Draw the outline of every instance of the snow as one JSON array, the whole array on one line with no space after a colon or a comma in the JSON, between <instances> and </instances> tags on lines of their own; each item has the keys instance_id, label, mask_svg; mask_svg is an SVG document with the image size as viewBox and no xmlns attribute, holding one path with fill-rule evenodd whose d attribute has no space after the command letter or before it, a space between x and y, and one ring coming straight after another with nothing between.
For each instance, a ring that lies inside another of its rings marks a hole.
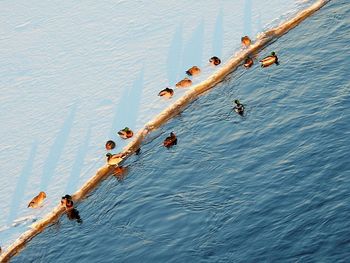
<instances>
[{"instance_id":1,"label":"snow","mask_svg":"<svg viewBox=\"0 0 350 263\"><path fill-rule=\"evenodd\" d=\"M75 191L104 164L105 140L112 139L117 142L116 153L127 143L117 137L117 131L127 126L136 131L156 114L185 92L176 88L173 99L165 100L157 96L158 92L168 86L172 86L185 76L185 71L195 64L203 69L202 75L194 78L195 84L206 78L214 69L208 65L208 59L215 54L225 61L240 49L240 36L247 35L254 36L264 29L263 25L271 25L278 22L287 14L301 8L305 1L284 0L193 1L57 1L43 2L14 0L1 2L0 31L0 97L1 101L0 160L0 199L0 246L6 247L36 219L46 213L59 202L61 196ZM27 208L28 202L41 191L48 193L43 208L35 210Z\"/></svg>"}]
</instances>

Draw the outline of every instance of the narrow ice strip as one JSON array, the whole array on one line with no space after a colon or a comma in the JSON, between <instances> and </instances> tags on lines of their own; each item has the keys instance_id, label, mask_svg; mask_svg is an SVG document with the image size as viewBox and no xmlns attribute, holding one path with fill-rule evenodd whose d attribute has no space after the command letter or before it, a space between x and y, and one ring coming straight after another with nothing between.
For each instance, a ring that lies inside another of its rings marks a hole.
<instances>
[{"instance_id":1,"label":"narrow ice strip","mask_svg":"<svg viewBox=\"0 0 350 263\"><path fill-rule=\"evenodd\" d=\"M100 183L102 179L111 174L117 165L126 158L134 153L141 145L145 138L151 131L155 130L182 111L185 107L203 93L209 90L224 79L230 73L236 69L244 60L248 56L257 52L268 45L272 41L280 37L298 25L304 20L328 3L331 0L319 0L309 7L299 13L294 17L274 28L259 35L255 43L245 50L238 53L212 75L200 83L195 85L174 103L165 109L152 120L145 125L137 134L134 140L125 147L122 152L125 156L124 159L120 158L112 158L109 163L100 168L95 175L83 185L81 189L76 192L72 197L75 202L80 201ZM25 232L10 246L0 256L0 262L9 260L13 256L20 251L26 243L42 231L60 217L65 212L64 208L58 205L48 214L42 219L31 226L31 229Z\"/></svg>"}]
</instances>

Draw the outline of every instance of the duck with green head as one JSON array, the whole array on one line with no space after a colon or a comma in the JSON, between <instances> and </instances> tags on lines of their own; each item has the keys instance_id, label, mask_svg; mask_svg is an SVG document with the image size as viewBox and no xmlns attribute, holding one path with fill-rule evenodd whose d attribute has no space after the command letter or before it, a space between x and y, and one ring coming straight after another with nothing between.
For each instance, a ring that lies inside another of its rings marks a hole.
<instances>
[{"instance_id":1,"label":"duck with green head","mask_svg":"<svg viewBox=\"0 0 350 263\"><path fill-rule=\"evenodd\" d=\"M261 67L267 67L273 64L279 65L278 58L275 52L271 52L271 55L266 57L261 60L260 59L261 65Z\"/></svg>"},{"instance_id":2,"label":"duck with green head","mask_svg":"<svg viewBox=\"0 0 350 263\"><path fill-rule=\"evenodd\" d=\"M131 130L127 127L123 128L125 129L119 131L118 134L121 138L125 139L129 139L129 138L133 137L133 131Z\"/></svg>"}]
</instances>

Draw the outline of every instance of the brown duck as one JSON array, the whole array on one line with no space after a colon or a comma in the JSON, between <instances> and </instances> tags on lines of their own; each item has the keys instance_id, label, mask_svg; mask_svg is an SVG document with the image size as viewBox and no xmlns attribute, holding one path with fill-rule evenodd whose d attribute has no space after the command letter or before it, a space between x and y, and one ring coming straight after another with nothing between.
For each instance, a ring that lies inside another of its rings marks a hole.
<instances>
[{"instance_id":1,"label":"brown duck","mask_svg":"<svg viewBox=\"0 0 350 263\"><path fill-rule=\"evenodd\" d=\"M161 90L158 95L159 96L166 98L171 98L173 96L174 92L174 90L170 88L166 88L162 90Z\"/></svg>"},{"instance_id":2,"label":"brown duck","mask_svg":"<svg viewBox=\"0 0 350 263\"><path fill-rule=\"evenodd\" d=\"M118 134L121 138L125 139L129 139L129 138L133 137L133 131L131 130L127 127L123 128L125 129L119 131Z\"/></svg>"},{"instance_id":3,"label":"brown duck","mask_svg":"<svg viewBox=\"0 0 350 263\"><path fill-rule=\"evenodd\" d=\"M114 149L116 145L114 141L110 140L106 142L105 146L106 150L110 150Z\"/></svg>"},{"instance_id":4,"label":"brown duck","mask_svg":"<svg viewBox=\"0 0 350 263\"><path fill-rule=\"evenodd\" d=\"M179 81L176 85L176 87L181 88L183 88L188 87L192 85L192 81L190 79L186 78L182 79L184 80Z\"/></svg>"},{"instance_id":5,"label":"brown duck","mask_svg":"<svg viewBox=\"0 0 350 263\"><path fill-rule=\"evenodd\" d=\"M247 57L244 63L244 67L246 68L250 68L254 63L252 58L248 57Z\"/></svg>"},{"instance_id":6,"label":"brown duck","mask_svg":"<svg viewBox=\"0 0 350 263\"><path fill-rule=\"evenodd\" d=\"M186 74L189 76L195 76L199 74L200 74L201 71L199 67L195 66L192 67L186 71Z\"/></svg>"},{"instance_id":7,"label":"brown duck","mask_svg":"<svg viewBox=\"0 0 350 263\"><path fill-rule=\"evenodd\" d=\"M245 36L241 38L241 40L242 46L247 47L251 45L251 39L247 36Z\"/></svg>"},{"instance_id":8,"label":"brown duck","mask_svg":"<svg viewBox=\"0 0 350 263\"><path fill-rule=\"evenodd\" d=\"M210 63L211 64L215 66L219 66L217 65L221 64L221 61L218 57L214 56L212 57L211 57L209 61Z\"/></svg>"},{"instance_id":9,"label":"brown duck","mask_svg":"<svg viewBox=\"0 0 350 263\"><path fill-rule=\"evenodd\" d=\"M177 144L177 139L176 135L172 132L170 134L170 136L169 136L164 140L163 145L168 148L172 146Z\"/></svg>"},{"instance_id":10,"label":"brown duck","mask_svg":"<svg viewBox=\"0 0 350 263\"><path fill-rule=\"evenodd\" d=\"M36 196L34 197L28 205L28 207L35 208L39 207L43 202L46 197L46 193L45 192L41 192Z\"/></svg>"}]
</instances>

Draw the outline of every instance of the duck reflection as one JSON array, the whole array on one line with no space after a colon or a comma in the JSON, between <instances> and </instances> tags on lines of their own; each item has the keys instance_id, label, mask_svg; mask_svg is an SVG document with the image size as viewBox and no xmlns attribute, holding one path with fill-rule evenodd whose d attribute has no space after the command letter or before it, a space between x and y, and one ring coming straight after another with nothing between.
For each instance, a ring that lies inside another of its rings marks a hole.
<instances>
[{"instance_id":1,"label":"duck reflection","mask_svg":"<svg viewBox=\"0 0 350 263\"><path fill-rule=\"evenodd\" d=\"M114 169L113 174L117 179L117 180L121 182L122 181L123 181L126 176L128 171L128 167L118 166L117 165Z\"/></svg>"},{"instance_id":2,"label":"duck reflection","mask_svg":"<svg viewBox=\"0 0 350 263\"><path fill-rule=\"evenodd\" d=\"M69 220L75 220L79 223L81 223L83 222L80 216L79 212L75 207L74 209L74 204L71 196L67 194L61 198L61 205L65 207L66 209L66 213Z\"/></svg>"}]
</instances>

